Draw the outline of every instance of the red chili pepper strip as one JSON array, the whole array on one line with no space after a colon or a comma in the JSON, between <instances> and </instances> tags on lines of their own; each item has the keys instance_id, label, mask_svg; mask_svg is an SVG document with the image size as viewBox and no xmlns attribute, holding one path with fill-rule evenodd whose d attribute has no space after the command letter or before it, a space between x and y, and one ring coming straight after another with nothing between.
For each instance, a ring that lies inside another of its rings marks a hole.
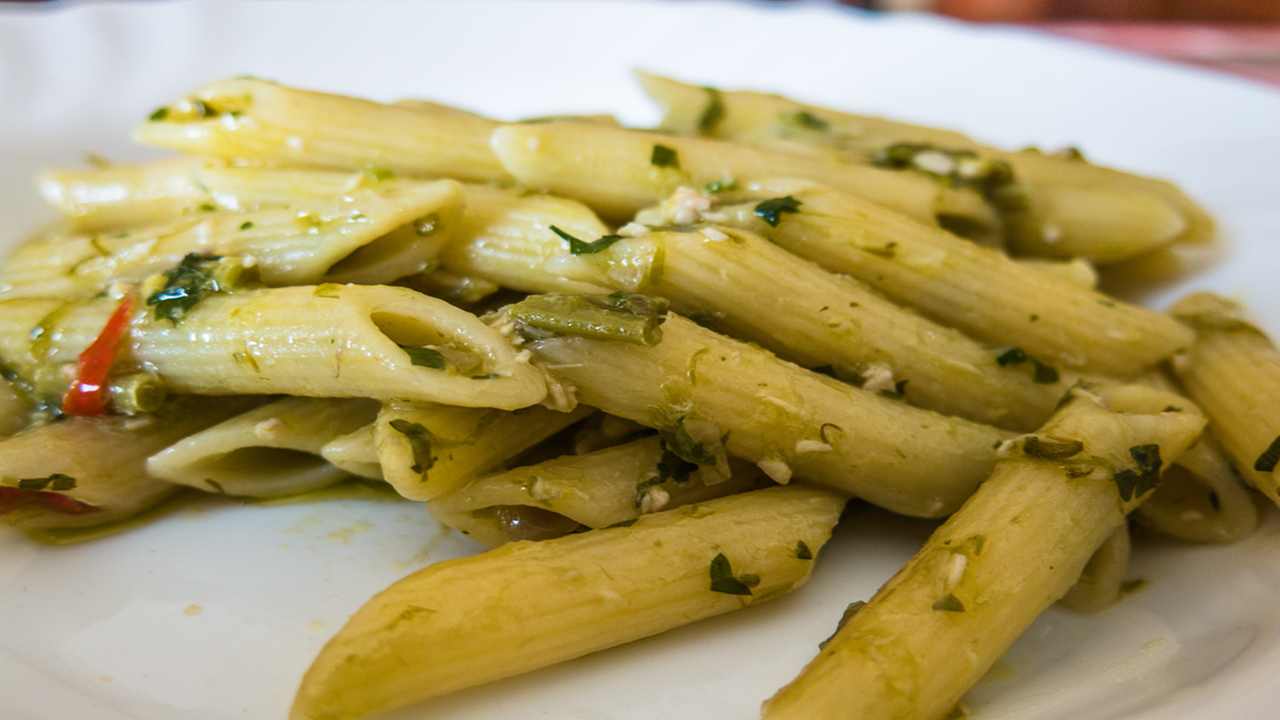
<instances>
[{"instance_id":1,"label":"red chili pepper strip","mask_svg":"<svg viewBox=\"0 0 1280 720\"><path fill-rule=\"evenodd\" d=\"M109 318L101 333L79 356L76 378L64 398L63 411L66 415L87 416L97 416L105 414L107 407L107 380L118 353L120 344L127 332L133 308L133 297L126 295Z\"/></svg>"},{"instance_id":2,"label":"red chili pepper strip","mask_svg":"<svg viewBox=\"0 0 1280 720\"><path fill-rule=\"evenodd\" d=\"M0 516L29 503L33 502L49 510L65 514L77 515L98 510L94 506L81 502L62 494L53 492L26 490L9 487L0 487Z\"/></svg>"}]
</instances>

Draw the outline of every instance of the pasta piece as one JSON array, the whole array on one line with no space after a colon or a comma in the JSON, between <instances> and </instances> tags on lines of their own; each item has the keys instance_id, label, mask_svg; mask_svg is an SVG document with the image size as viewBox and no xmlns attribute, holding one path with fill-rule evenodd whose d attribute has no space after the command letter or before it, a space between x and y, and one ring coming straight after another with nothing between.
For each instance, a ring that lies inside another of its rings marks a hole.
<instances>
[{"instance_id":1,"label":"pasta piece","mask_svg":"<svg viewBox=\"0 0 1280 720\"><path fill-rule=\"evenodd\" d=\"M1140 524L1175 538L1198 543L1229 543L1244 539L1256 530L1260 521L1258 507L1212 435L1212 423L1209 430L1167 470L1159 487L1149 500L1136 510L1135 517ZM1179 392L1177 386L1161 371L1144 376L1143 381L1166 392ZM1191 400L1185 400L1180 406L1188 405Z\"/></svg>"},{"instance_id":2,"label":"pasta piece","mask_svg":"<svg viewBox=\"0 0 1280 720\"><path fill-rule=\"evenodd\" d=\"M1072 283L1081 288L1088 289L1097 289L1099 282L1099 273L1092 263L1083 258L1076 258L1065 260L1058 260L1038 258L1020 258L1016 260L1019 265L1045 272Z\"/></svg>"},{"instance_id":3,"label":"pasta piece","mask_svg":"<svg viewBox=\"0 0 1280 720\"><path fill-rule=\"evenodd\" d=\"M1009 455L965 505L932 535L920 552L836 633L798 677L765 704L764 718L856 717L865 720L909 717L924 720L943 718L1044 609L1067 593L1097 549L1124 523L1125 515L1149 496L1167 462L1176 459L1197 440L1206 420L1193 410L1163 411L1178 396L1147 387L1116 386L1080 392L1038 432L1005 445Z\"/></svg>"},{"instance_id":4,"label":"pasta piece","mask_svg":"<svg viewBox=\"0 0 1280 720\"><path fill-rule=\"evenodd\" d=\"M1065 606L1080 613L1096 613L1105 610L1121 598L1126 574L1128 570L1131 551L1130 535L1127 525L1122 525L1103 543L1086 564L1079 579L1060 601ZM1165 487L1162 480L1161 489Z\"/></svg>"},{"instance_id":5,"label":"pasta piece","mask_svg":"<svg viewBox=\"0 0 1280 720\"><path fill-rule=\"evenodd\" d=\"M1213 432L1229 455L1237 471L1255 488L1275 502L1280 503L1280 474L1275 470L1280 463L1280 352L1265 334L1246 320L1242 306L1210 293L1195 293L1179 301L1173 308L1172 314L1196 327L1197 339L1187 352L1174 358L1172 366L1191 397L1210 416Z\"/></svg>"},{"instance_id":6,"label":"pasta piece","mask_svg":"<svg viewBox=\"0 0 1280 720\"><path fill-rule=\"evenodd\" d=\"M509 179L489 148L489 136L496 122L456 112L429 112L419 108L397 107L344 96L302 90L258 79L245 78L213 82L186 98L156 110L147 121L135 129L134 138L141 143L201 155L318 167L350 169L381 168L408 175L482 181Z\"/></svg>"},{"instance_id":7,"label":"pasta piece","mask_svg":"<svg viewBox=\"0 0 1280 720\"><path fill-rule=\"evenodd\" d=\"M146 469L154 477L206 491L237 496L265 498L299 494L339 482L346 474L319 456L321 448L329 442L373 421L379 408L377 402L363 399L339 400L304 398L285 398L257 408L188 437L150 457Z\"/></svg>"},{"instance_id":8,"label":"pasta piece","mask_svg":"<svg viewBox=\"0 0 1280 720\"><path fill-rule=\"evenodd\" d=\"M648 243L656 246L661 265L644 286L627 288L671 299L676 310L701 319L733 336L758 342L787 359L810 368L824 367L867 389L903 396L910 404L1020 431L1034 428L1051 414L1065 387L1057 369L1006 362L1007 348L987 348L956 331L904 310L857 281L829 273L749 232L723 227L709 226L685 232L653 232L625 243Z\"/></svg>"},{"instance_id":9,"label":"pasta piece","mask_svg":"<svg viewBox=\"0 0 1280 720\"><path fill-rule=\"evenodd\" d=\"M442 522L491 547L516 540L544 540L589 528L598 529L635 521L640 516L761 487L762 474L748 463L736 463L730 481L706 483L696 467L663 447L661 439L650 437L586 454L564 456L477 479L456 490L433 500L427 507Z\"/></svg>"},{"instance_id":10,"label":"pasta piece","mask_svg":"<svg viewBox=\"0 0 1280 720\"><path fill-rule=\"evenodd\" d=\"M27 426L29 416L32 409L31 404L26 397L22 394L7 380L0 379L0 438L16 433Z\"/></svg>"},{"instance_id":11,"label":"pasta piece","mask_svg":"<svg viewBox=\"0 0 1280 720\"><path fill-rule=\"evenodd\" d=\"M0 520L24 530L86 527L118 522L152 507L175 492L178 487L147 474L145 464L149 455L181 438L201 430L251 406L244 398L208 399L185 398L168 404L153 416L84 418L75 417L59 422L36 426L0 441Z\"/></svg>"},{"instance_id":12,"label":"pasta piece","mask_svg":"<svg viewBox=\"0 0 1280 720\"><path fill-rule=\"evenodd\" d=\"M982 199L970 191L948 188L932 180L875 168L769 152L727 143L571 123L504 126L493 132L491 145L506 169L522 184L580 200L611 219L623 219L684 185L738 182L782 175L806 178L826 183L926 223L933 223L938 216L963 218L977 236L999 234L999 222Z\"/></svg>"},{"instance_id":13,"label":"pasta piece","mask_svg":"<svg viewBox=\"0 0 1280 720\"><path fill-rule=\"evenodd\" d=\"M764 350L711 332L675 314L647 333L632 326L642 315L632 310L597 310L590 297L536 296L506 309L507 320L532 340L525 346L559 382L571 387L581 402L668 433L687 459L702 465L719 465L724 452L751 461L777 482L786 483L793 477L819 483L907 515L933 517L949 514L969 495L995 462L993 446L1009 434L994 428L913 408L899 401L813 373L783 361ZM634 295L624 307L643 306Z\"/></svg>"},{"instance_id":14,"label":"pasta piece","mask_svg":"<svg viewBox=\"0 0 1280 720\"><path fill-rule=\"evenodd\" d=\"M760 183L731 201L735 203L702 214L704 218L760 233L778 245L833 272L848 274L869 284L899 302L912 306L934 319L988 342L1013 346L1046 363L1121 377L1132 377L1190 344L1193 335L1188 328L1162 314L1112 299L1051 274L1030 271L996 250L977 246L884 210L852 196L805 182L783 180ZM790 197L796 207L773 215L764 203Z\"/></svg>"},{"instance_id":15,"label":"pasta piece","mask_svg":"<svg viewBox=\"0 0 1280 720\"><path fill-rule=\"evenodd\" d=\"M509 343L471 314L404 288L327 284L212 295L200 300L176 321L154 319L148 306L137 310L118 364L122 367L145 367L159 374L174 392L197 394L287 394L314 397L403 398L476 407L515 409L542 401L546 386L538 371L519 359ZM0 300L0 361L29 377L71 362L98 334L117 303L109 297L76 303L47 300ZM34 328L39 338L30 340Z\"/></svg>"},{"instance_id":16,"label":"pasta piece","mask_svg":"<svg viewBox=\"0 0 1280 720\"><path fill-rule=\"evenodd\" d=\"M440 268L401 279L400 284L414 289L434 297L438 297L460 307L471 308L485 301L502 289L496 284L477 276L461 275Z\"/></svg>"},{"instance_id":17,"label":"pasta piece","mask_svg":"<svg viewBox=\"0 0 1280 720\"><path fill-rule=\"evenodd\" d=\"M373 480L385 480L378 459L374 435L374 423L370 423L348 434L332 439L321 448L320 455L326 460L342 471L363 478Z\"/></svg>"},{"instance_id":18,"label":"pasta piece","mask_svg":"<svg viewBox=\"0 0 1280 720\"><path fill-rule=\"evenodd\" d=\"M383 476L402 496L414 500L430 500L454 490L479 475L498 469L525 451L590 415L594 410L583 407L567 413L540 407L530 407L513 413L422 403L392 401L384 405L375 424L374 441Z\"/></svg>"},{"instance_id":19,"label":"pasta piece","mask_svg":"<svg viewBox=\"0 0 1280 720\"><path fill-rule=\"evenodd\" d=\"M593 531L548 541L510 543L481 555L435 564L398 582L370 600L324 648L303 679L290 715L295 720L330 720L361 716L559 663L777 597L804 584L843 507L844 499L820 490L792 486L746 493L642 517L633 526ZM661 557L654 556L654 545L662 547Z\"/></svg>"},{"instance_id":20,"label":"pasta piece","mask_svg":"<svg viewBox=\"0 0 1280 720\"><path fill-rule=\"evenodd\" d=\"M57 237L21 246L0 269L0 297L46 297L93 296L113 280L139 280L172 267L189 254L241 256L250 261L257 277L270 286L317 283L326 280L372 283L390 281L428 269L462 216L462 196L458 184L448 180L429 183L389 183L322 199L299 199L283 207L245 212L216 212L214 204L204 206L209 210L158 226L103 235Z\"/></svg>"},{"instance_id":21,"label":"pasta piece","mask_svg":"<svg viewBox=\"0 0 1280 720\"><path fill-rule=\"evenodd\" d=\"M649 432L647 428L630 420L602 413L598 413L579 425L573 432L572 453L581 455L616 446L635 436Z\"/></svg>"},{"instance_id":22,"label":"pasta piece","mask_svg":"<svg viewBox=\"0 0 1280 720\"><path fill-rule=\"evenodd\" d=\"M199 204L212 200L200 188L193 176L206 162L197 158L181 157L143 164L125 164L77 170L56 170L45 172L39 177L37 185L41 195L48 204L61 212L73 228L81 232L105 231L133 226L161 223L187 212L198 210Z\"/></svg>"},{"instance_id":23,"label":"pasta piece","mask_svg":"<svg viewBox=\"0 0 1280 720\"><path fill-rule=\"evenodd\" d=\"M667 112L663 125L673 131L732 140L775 151L906 169L961 185L971 185L985 194L1010 222L1010 236L1019 252L1057 257L1083 256L1104 263L1138 256L1175 241L1201 242L1212 236L1213 224L1206 212L1170 183L1092 165L1075 154L1054 156L1030 150L1012 153L978 143L960 133L802 104L781 96L701 88L640 72L641 85Z\"/></svg>"}]
</instances>

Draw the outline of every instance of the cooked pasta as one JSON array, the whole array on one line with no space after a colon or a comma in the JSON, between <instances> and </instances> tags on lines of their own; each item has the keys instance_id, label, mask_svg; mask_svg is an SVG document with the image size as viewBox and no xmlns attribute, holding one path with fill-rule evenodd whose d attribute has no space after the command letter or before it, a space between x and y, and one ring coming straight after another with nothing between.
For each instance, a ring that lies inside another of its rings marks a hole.
<instances>
[{"instance_id":1,"label":"cooked pasta","mask_svg":"<svg viewBox=\"0 0 1280 720\"><path fill-rule=\"evenodd\" d=\"M952 131L810 106L778 96L703 88L642 74L643 85L667 110L659 131L629 127L613 115L546 115L510 123L422 98L378 103L246 77L214 82L157 108L133 132L141 143L177 153L143 163L45 171L38 192L59 216L0 261L0 521L33 535L127 521L179 492L258 498L300 496L351 479L387 486L442 532L453 529L492 549L418 570L370 599L323 648L303 677L290 714L296 720L348 720L567 661L774 598L804 585L850 498L914 518L946 518L912 560L867 603L853 603L820 654L764 706L765 718L943 718L1041 612L1054 603L1096 613L1122 600L1131 557L1141 559L1148 529L1191 543L1230 543L1249 537L1263 522L1251 486L1280 502L1280 353L1233 303L1194 295L1166 314L1107 295L1149 263L1210 240L1214 220L1172 184L1087 163L1078 152L1005 151Z\"/></svg>"}]
</instances>

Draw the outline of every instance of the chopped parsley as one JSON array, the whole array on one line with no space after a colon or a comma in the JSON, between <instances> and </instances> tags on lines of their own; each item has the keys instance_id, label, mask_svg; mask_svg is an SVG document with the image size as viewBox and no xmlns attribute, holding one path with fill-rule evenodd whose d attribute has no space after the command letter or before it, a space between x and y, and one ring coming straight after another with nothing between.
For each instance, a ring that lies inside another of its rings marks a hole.
<instances>
[{"instance_id":1,"label":"chopped parsley","mask_svg":"<svg viewBox=\"0 0 1280 720\"><path fill-rule=\"evenodd\" d=\"M1016 183L1012 167L1005 161L997 158L981 157L973 150L944 148L925 143L900 142L878 149L871 154L871 162L880 167L896 170L910 170L923 173L953 186L973 188L999 210L1018 210L1025 206L1025 196Z\"/></svg>"},{"instance_id":2,"label":"chopped parsley","mask_svg":"<svg viewBox=\"0 0 1280 720\"><path fill-rule=\"evenodd\" d=\"M692 438L685 427L685 418L681 417L676 422L672 430L663 434L663 447L683 461L697 465L716 465L716 454L704 444Z\"/></svg>"},{"instance_id":3,"label":"chopped parsley","mask_svg":"<svg viewBox=\"0 0 1280 720\"><path fill-rule=\"evenodd\" d=\"M1038 384L1054 384L1060 380L1060 374L1058 370L1047 364L1031 356L1019 347L1011 347L997 354L996 361L999 366L1006 367L1026 363L1030 363L1033 369L1033 381Z\"/></svg>"},{"instance_id":4,"label":"chopped parsley","mask_svg":"<svg viewBox=\"0 0 1280 720\"><path fill-rule=\"evenodd\" d=\"M655 144L652 149L650 161L653 166L660 167L670 167L679 169L680 165L677 151L671 147L659 144Z\"/></svg>"},{"instance_id":5,"label":"chopped parsley","mask_svg":"<svg viewBox=\"0 0 1280 720\"><path fill-rule=\"evenodd\" d=\"M707 95L707 102L698 120L698 130L701 135L710 135L723 118L725 114L725 108L720 91L716 88L710 86L702 88Z\"/></svg>"},{"instance_id":6,"label":"chopped parsley","mask_svg":"<svg viewBox=\"0 0 1280 720\"><path fill-rule=\"evenodd\" d=\"M1123 469L1116 472L1114 477L1121 499L1126 502L1134 498L1139 497L1155 488L1159 480L1162 463L1159 446L1155 444L1145 444L1129 448L1129 453L1137 465L1136 469Z\"/></svg>"},{"instance_id":7,"label":"chopped parsley","mask_svg":"<svg viewBox=\"0 0 1280 720\"><path fill-rule=\"evenodd\" d=\"M802 560L812 560L813 556L812 552L808 545L802 540L797 542L794 553L796 558Z\"/></svg>"},{"instance_id":8,"label":"chopped parsley","mask_svg":"<svg viewBox=\"0 0 1280 720\"><path fill-rule=\"evenodd\" d=\"M671 451L663 439L662 444L663 453L657 465L658 477L660 482L670 480L679 483L688 482L692 472L698 468L697 464L687 461L679 455Z\"/></svg>"},{"instance_id":9,"label":"chopped parsley","mask_svg":"<svg viewBox=\"0 0 1280 720\"><path fill-rule=\"evenodd\" d=\"M442 353L437 350L427 347L417 347L399 346L409 357L413 365L423 367L441 370L445 369L447 365L446 359Z\"/></svg>"},{"instance_id":10,"label":"chopped parsley","mask_svg":"<svg viewBox=\"0 0 1280 720\"><path fill-rule=\"evenodd\" d=\"M374 166L363 169L363 175L369 179L376 182L381 182L395 178L395 173L388 168Z\"/></svg>"},{"instance_id":11,"label":"chopped parsley","mask_svg":"<svg viewBox=\"0 0 1280 720\"><path fill-rule=\"evenodd\" d=\"M868 604L864 601L856 601L847 605L833 633L825 640L819 643L819 650L823 649L837 636L840 631L861 609Z\"/></svg>"},{"instance_id":12,"label":"chopped parsley","mask_svg":"<svg viewBox=\"0 0 1280 720\"><path fill-rule=\"evenodd\" d=\"M949 593L936 601L931 606L933 610L948 612L965 612L965 607L962 601L952 593Z\"/></svg>"},{"instance_id":13,"label":"chopped parsley","mask_svg":"<svg viewBox=\"0 0 1280 720\"><path fill-rule=\"evenodd\" d=\"M1023 442L1023 453L1030 457L1051 460L1065 460L1078 454L1085 448L1080 440L1063 440L1046 436L1028 435Z\"/></svg>"},{"instance_id":14,"label":"chopped parsley","mask_svg":"<svg viewBox=\"0 0 1280 720\"><path fill-rule=\"evenodd\" d=\"M254 223L251 221L245 221L240 224L239 229L241 231L252 229L254 227Z\"/></svg>"},{"instance_id":15,"label":"chopped parsley","mask_svg":"<svg viewBox=\"0 0 1280 720\"><path fill-rule=\"evenodd\" d=\"M807 111L802 110L792 113L783 114L784 121L806 129L818 131L826 131L830 129L830 124L825 120Z\"/></svg>"},{"instance_id":16,"label":"chopped parsley","mask_svg":"<svg viewBox=\"0 0 1280 720\"><path fill-rule=\"evenodd\" d=\"M405 436L410 444L414 461L410 468L413 473L423 473L428 470L434 465L435 459L431 454L431 434L423 425L402 419L396 419L389 423L390 427Z\"/></svg>"},{"instance_id":17,"label":"chopped parsley","mask_svg":"<svg viewBox=\"0 0 1280 720\"><path fill-rule=\"evenodd\" d=\"M606 249L623 238L619 235L611 234L605 235L594 241L583 241L554 225L549 228L558 236L567 242L572 255L595 254Z\"/></svg>"},{"instance_id":18,"label":"chopped parsley","mask_svg":"<svg viewBox=\"0 0 1280 720\"><path fill-rule=\"evenodd\" d=\"M77 482L73 477L60 473L55 473L46 477L22 479L18 481L17 487L22 490L41 491L66 491L76 488Z\"/></svg>"},{"instance_id":19,"label":"chopped parsley","mask_svg":"<svg viewBox=\"0 0 1280 720\"><path fill-rule=\"evenodd\" d=\"M765 200L755 206L753 213L772 227L777 227L783 213L798 213L802 203L791 195Z\"/></svg>"},{"instance_id":20,"label":"chopped parsley","mask_svg":"<svg viewBox=\"0 0 1280 720\"><path fill-rule=\"evenodd\" d=\"M148 297L146 304L154 307L156 319L167 319L176 324L186 316L192 308L208 295L226 291L216 278L213 271L221 256L190 253L174 268L164 273L165 286Z\"/></svg>"},{"instance_id":21,"label":"chopped parsley","mask_svg":"<svg viewBox=\"0 0 1280 720\"><path fill-rule=\"evenodd\" d=\"M152 122L160 122L166 120L169 115L169 108L163 106L156 109L148 115L148 120Z\"/></svg>"},{"instance_id":22,"label":"chopped parsley","mask_svg":"<svg viewBox=\"0 0 1280 720\"><path fill-rule=\"evenodd\" d=\"M1277 436L1265 450L1259 455L1254 464L1254 470L1258 472L1273 472L1280 462L1280 436Z\"/></svg>"},{"instance_id":23,"label":"chopped parsley","mask_svg":"<svg viewBox=\"0 0 1280 720\"><path fill-rule=\"evenodd\" d=\"M753 595L750 587L759 583L759 577L754 575L745 575L738 577L734 575L729 559L722 553L718 553L712 560L709 567L710 587L711 591L725 594L745 596Z\"/></svg>"}]
</instances>

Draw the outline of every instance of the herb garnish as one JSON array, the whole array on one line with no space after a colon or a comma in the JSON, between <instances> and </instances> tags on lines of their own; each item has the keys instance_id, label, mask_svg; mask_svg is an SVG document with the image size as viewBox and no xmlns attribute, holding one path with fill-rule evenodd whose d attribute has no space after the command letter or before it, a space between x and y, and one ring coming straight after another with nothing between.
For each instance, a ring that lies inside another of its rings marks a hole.
<instances>
[{"instance_id":1,"label":"herb garnish","mask_svg":"<svg viewBox=\"0 0 1280 720\"><path fill-rule=\"evenodd\" d=\"M725 109L720 91L716 88L707 86L702 89L707 95L707 103L698 120L698 130L701 135L709 135L724 117Z\"/></svg>"},{"instance_id":2,"label":"herb garnish","mask_svg":"<svg viewBox=\"0 0 1280 720\"><path fill-rule=\"evenodd\" d=\"M1255 471L1260 472L1273 472L1280 462L1280 436L1277 436L1267 448L1258 457L1253 466Z\"/></svg>"},{"instance_id":3,"label":"herb garnish","mask_svg":"<svg viewBox=\"0 0 1280 720\"><path fill-rule=\"evenodd\" d=\"M434 464L435 458L431 456L431 434L423 425L402 419L396 419L389 423L390 427L405 436L410 444L414 460L409 470L415 473L422 473L430 469Z\"/></svg>"},{"instance_id":4,"label":"herb garnish","mask_svg":"<svg viewBox=\"0 0 1280 720\"><path fill-rule=\"evenodd\" d=\"M399 346L409 357L413 365L423 367L442 370L446 368L447 364L446 360L443 354L436 350L428 347L419 347Z\"/></svg>"},{"instance_id":5,"label":"herb garnish","mask_svg":"<svg viewBox=\"0 0 1280 720\"><path fill-rule=\"evenodd\" d=\"M661 442L663 453L657 465L659 481L671 480L678 483L684 483L688 481L693 471L697 469L698 465L688 461L669 449L664 438Z\"/></svg>"},{"instance_id":6,"label":"herb garnish","mask_svg":"<svg viewBox=\"0 0 1280 720\"><path fill-rule=\"evenodd\" d=\"M164 287L151 295L146 302L148 306L155 306L155 319L167 319L176 324L182 320L192 308L209 294L221 293L225 290L213 274L213 268L222 257L189 253L176 267L164 273L166 283Z\"/></svg>"},{"instance_id":7,"label":"herb garnish","mask_svg":"<svg viewBox=\"0 0 1280 720\"><path fill-rule=\"evenodd\" d=\"M856 601L847 605L838 623L836 628L828 638L819 643L819 650L823 649L837 636L840 631L861 609L868 604L864 601Z\"/></svg>"},{"instance_id":8,"label":"herb garnish","mask_svg":"<svg viewBox=\"0 0 1280 720\"><path fill-rule=\"evenodd\" d=\"M251 229L254 227L254 223L251 221L245 221L239 225L239 230L242 231Z\"/></svg>"},{"instance_id":9,"label":"herb garnish","mask_svg":"<svg viewBox=\"0 0 1280 720\"><path fill-rule=\"evenodd\" d=\"M167 119L169 112L169 108L163 106L156 109L148 115L148 120L152 122L159 122Z\"/></svg>"},{"instance_id":10,"label":"herb garnish","mask_svg":"<svg viewBox=\"0 0 1280 720\"><path fill-rule=\"evenodd\" d=\"M789 122L804 128L819 131L825 131L830 128L830 124L826 121L807 111L802 110L788 114L784 114L784 119Z\"/></svg>"},{"instance_id":11,"label":"herb garnish","mask_svg":"<svg viewBox=\"0 0 1280 720\"><path fill-rule=\"evenodd\" d=\"M389 180L395 177L395 173L387 167L372 166L366 168L362 171L364 176L375 182L380 182Z\"/></svg>"},{"instance_id":12,"label":"herb garnish","mask_svg":"<svg viewBox=\"0 0 1280 720\"><path fill-rule=\"evenodd\" d=\"M813 555L808 545L802 540L797 542L794 553L796 558L802 560L813 560Z\"/></svg>"},{"instance_id":13,"label":"herb garnish","mask_svg":"<svg viewBox=\"0 0 1280 720\"><path fill-rule=\"evenodd\" d=\"M652 149L650 161L653 166L662 167L671 167L679 169L680 165L677 151L671 147L659 144L655 144Z\"/></svg>"},{"instance_id":14,"label":"herb garnish","mask_svg":"<svg viewBox=\"0 0 1280 720\"><path fill-rule=\"evenodd\" d=\"M759 577L754 575L744 575L737 578L733 573L730 561L723 553L718 553L712 560L709 567L710 587L711 591L725 594L747 596L752 595L751 586L759 583Z\"/></svg>"},{"instance_id":15,"label":"herb garnish","mask_svg":"<svg viewBox=\"0 0 1280 720\"><path fill-rule=\"evenodd\" d=\"M798 213L802 203L791 195L765 200L755 206L753 213L772 227L777 227L783 213Z\"/></svg>"},{"instance_id":16,"label":"herb garnish","mask_svg":"<svg viewBox=\"0 0 1280 720\"><path fill-rule=\"evenodd\" d=\"M1033 381L1038 384L1052 384L1060 381L1060 374L1056 369L1029 355L1019 347L1010 347L997 355L996 359L998 366L1005 367L1029 362L1033 368Z\"/></svg>"},{"instance_id":17,"label":"herb garnish","mask_svg":"<svg viewBox=\"0 0 1280 720\"><path fill-rule=\"evenodd\" d=\"M20 490L43 491L66 491L76 488L77 482L73 477L60 473L55 473L43 478L31 478L19 480L17 486Z\"/></svg>"},{"instance_id":18,"label":"herb garnish","mask_svg":"<svg viewBox=\"0 0 1280 720\"><path fill-rule=\"evenodd\" d=\"M603 340L614 340L649 346L657 345L661 340L661 326L665 321L669 304L665 299L623 292L616 292L609 295L564 295L552 294L534 295L508 307L506 311L516 324L516 330L527 340L537 341L563 335L571 335Z\"/></svg>"},{"instance_id":19,"label":"herb garnish","mask_svg":"<svg viewBox=\"0 0 1280 720\"><path fill-rule=\"evenodd\" d=\"M716 454L702 443L697 441L690 435L685 427L685 417L680 417L676 422L672 430L663 434L663 447L684 461L697 465L716 465Z\"/></svg>"},{"instance_id":20,"label":"herb garnish","mask_svg":"<svg viewBox=\"0 0 1280 720\"><path fill-rule=\"evenodd\" d=\"M1137 469L1123 469L1115 473L1114 477L1121 499L1126 502L1155 488L1159 480L1162 463L1159 446L1155 444L1145 444L1129 448L1129 453L1137 465Z\"/></svg>"},{"instance_id":21,"label":"herb garnish","mask_svg":"<svg viewBox=\"0 0 1280 720\"><path fill-rule=\"evenodd\" d=\"M1005 160L980 156L972 150L943 148L926 143L901 142L873 151L870 159L876 166L897 170L911 170L924 173L954 186L973 188L995 207L1004 210L1018 210L1025 206L1025 196L1016 183L1012 168Z\"/></svg>"},{"instance_id":22,"label":"herb garnish","mask_svg":"<svg viewBox=\"0 0 1280 720\"><path fill-rule=\"evenodd\" d=\"M550 225L550 229L569 244L569 248L572 255L593 254L598 253L606 249L624 237L614 234L605 235L594 241L583 241L554 225Z\"/></svg>"},{"instance_id":23,"label":"herb garnish","mask_svg":"<svg viewBox=\"0 0 1280 720\"><path fill-rule=\"evenodd\" d=\"M965 607L962 601L953 594L949 593L936 601L931 606L933 610L949 612L965 612Z\"/></svg>"}]
</instances>

